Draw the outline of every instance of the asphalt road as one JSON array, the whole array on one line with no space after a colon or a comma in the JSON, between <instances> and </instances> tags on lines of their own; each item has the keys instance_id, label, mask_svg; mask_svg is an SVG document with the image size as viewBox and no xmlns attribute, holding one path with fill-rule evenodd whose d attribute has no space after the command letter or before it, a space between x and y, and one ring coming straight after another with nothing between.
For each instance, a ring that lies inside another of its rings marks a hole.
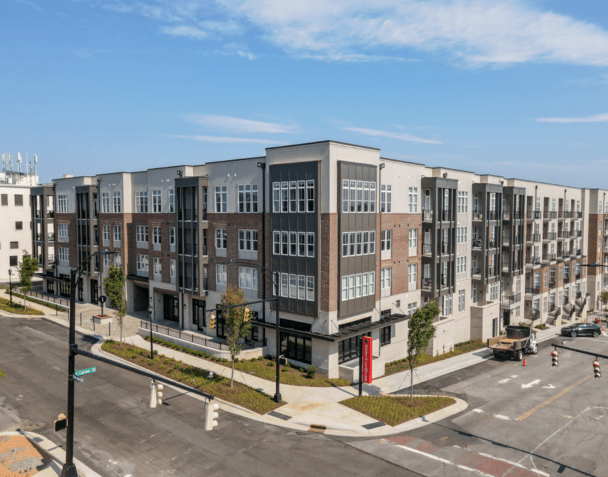
<instances>
[{"instance_id":1,"label":"asphalt road","mask_svg":"<svg viewBox=\"0 0 608 477\"><path fill-rule=\"evenodd\" d=\"M220 410L219 426L211 432L203 430L203 403L165 387L164 405L155 409L149 409L150 388L148 379L83 357L77 357L77 369L97 365L97 373L84 377L84 384L76 383L76 397L75 456L104 476L143 476L147 477L182 476L340 476L344 475L417 477L421 474L404 470L399 466L362 452L344 443L319 434L293 431L252 421ZM58 414L66 411L67 377L67 329L42 319L0 318L0 367L7 375L0 379L0 431L17 427L35 431L64 447L65 431L54 433L53 422ZM89 349L94 341L78 335L79 348Z\"/></svg>"},{"instance_id":2,"label":"asphalt road","mask_svg":"<svg viewBox=\"0 0 608 477\"><path fill-rule=\"evenodd\" d=\"M538 355L526 357L526 367L521 362L490 360L425 383L415 388L415 392L458 396L467 401L469 407L462 413L407 433L424 452L413 451L402 446L385 446L386 442L379 439L350 442L354 447L390 460L407 469L415 470L426 476L448 476L473 475L457 466L458 462L467 462L467 466L492 476L515 475L559 476L608 476L608 361L600 360L605 373L601 379L593 379L592 357L566 351L560 352L559 367L552 367L550 342L542 343ZM562 338L572 347L608 355L608 333L598 338ZM474 455L475 459L463 457L466 453ZM500 464L511 472L505 474Z\"/></svg>"}]
</instances>

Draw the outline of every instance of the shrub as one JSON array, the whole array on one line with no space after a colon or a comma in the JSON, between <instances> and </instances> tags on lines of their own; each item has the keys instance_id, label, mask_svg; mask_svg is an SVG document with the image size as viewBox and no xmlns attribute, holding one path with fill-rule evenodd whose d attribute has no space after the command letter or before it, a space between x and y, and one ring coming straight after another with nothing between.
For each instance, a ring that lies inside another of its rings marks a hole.
<instances>
[{"instance_id":1,"label":"shrub","mask_svg":"<svg viewBox=\"0 0 608 477\"><path fill-rule=\"evenodd\" d=\"M257 359L258 361L262 361L264 359L263 356L259 356Z\"/></svg>"},{"instance_id":2,"label":"shrub","mask_svg":"<svg viewBox=\"0 0 608 477\"><path fill-rule=\"evenodd\" d=\"M268 362L267 365L267 367L274 367L274 363L270 362Z\"/></svg>"},{"instance_id":3,"label":"shrub","mask_svg":"<svg viewBox=\"0 0 608 477\"><path fill-rule=\"evenodd\" d=\"M153 366L154 364L154 360L150 360L148 363L149 366Z\"/></svg>"},{"instance_id":4,"label":"shrub","mask_svg":"<svg viewBox=\"0 0 608 477\"><path fill-rule=\"evenodd\" d=\"M220 361L223 363L227 363L228 361L228 359L224 358Z\"/></svg>"},{"instance_id":5,"label":"shrub","mask_svg":"<svg viewBox=\"0 0 608 477\"><path fill-rule=\"evenodd\" d=\"M173 373L173 369L169 369L167 372L167 374L172 374Z\"/></svg>"},{"instance_id":6,"label":"shrub","mask_svg":"<svg viewBox=\"0 0 608 477\"><path fill-rule=\"evenodd\" d=\"M285 367L280 371L283 372L287 372L288 370L289 369Z\"/></svg>"},{"instance_id":7,"label":"shrub","mask_svg":"<svg viewBox=\"0 0 608 477\"><path fill-rule=\"evenodd\" d=\"M240 358L235 357L234 360L235 365L237 362L238 364L239 359Z\"/></svg>"},{"instance_id":8,"label":"shrub","mask_svg":"<svg viewBox=\"0 0 608 477\"><path fill-rule=\"evenodd\" d=\"M165 368L165 366L164 365L160 365L159 368L161 370Z\"/></svg>"},{"instance_id":9,"label":"shrub","mask_svg":"<svg viewBox=\"0 0 608 477\"><path fill-rule=\"evenodd\" d=\"M290 361L285 360L285 364L284 366L285 368L289 368L291 366L289 362Z\"/></svg>"},{"instance_id":10,"label":"shrub","mask_svg":"<svg viewBox=\"0 0 608 477\"><path fill-rule=\"evenodd\" d=\"M252 358L251 357L250 362L254 362L257 361L257 358Z\"/></svg>"},{"instance_id":11,"label":"shrub","mask_svg":"<svg viewBox=\"0 0 608 477\"><path fill-rule=\"evenodd\" d=\"M312 365L309 365L307 369L307 376L310 378L314 378L316 374L316 367Z\"/></svg>"},{"instance_id":12,"label":"shrub","mask_svg":"<svg viewBox=\"0 0 608 477\"><path fill-rule=\"evenodd\" d=\"M158 353L159 352L155 350L153 353L153 355L157 355Z\"/></svg>"},{"instance_id":13,"label":"shrub","mask_svg":"<svg viewBox=\"0 0 608 477\"><path fill-rule=\"evenodd\" d=\"M168 365L170 362L170 360L169 359L165 359L163 362L164 365Z\"/></svg>"}]
</instances>

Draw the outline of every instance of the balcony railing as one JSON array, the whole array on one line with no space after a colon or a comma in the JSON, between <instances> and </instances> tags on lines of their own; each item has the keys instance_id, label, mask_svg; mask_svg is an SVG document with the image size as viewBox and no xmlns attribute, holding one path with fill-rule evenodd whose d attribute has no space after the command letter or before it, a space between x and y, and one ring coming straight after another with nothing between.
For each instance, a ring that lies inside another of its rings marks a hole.
<instances>
[{"instance_id":1,"label":"balcony railing","mask_svg":"<svg viewBox=\"0 0 608 477\"><path fill-rule=\"evenodd\" d=\"M428 222L432 222L433 218L433 210L425 209L423 211L423 221Z\"/></svg>"},{"instance_id":2,"label":"balcony railing","mask_svg":"<svg viewBox=\"0 0 608 477\"><path fill-rule=\"evenodd\" d=\"M478 267L474 267L476 268L472 268L472 275L473 277L477 276L480 277L481 275L481 269Z\"/></svg>"},{"instance_id":3,"label":"balcony railing","mask_svg":"<svg viewBox=\"0 0 608 477\"><path fill-rule=\"evenodd\" d=\"M425 243L424 245L423 243L423 254L426 255L432 255L432 245L430 244Z\"/></svg>"},{"instance_id":4,"label":"balcony railing","mask_svg":"<svg viewBox=\"0 0 608 477\"><path fill-rule=\"evenodd\" d=\"M557 211L544 211L544 215L543 213L545 219L557 219Z\"/></svg>"},{"instance_id":5,"label":"balcony railing","mask_svg":"<svg viewBox=\"0 0 608 477\"><path fill-rule=\"evenodd\" d=\"M540 263L540 257L538 256L529 256L527 257L526 258L526 263L528 264L535 265L539 265Z\"/></svg>"},{"instance_id":6,"label":"balcony railing","mask_svg":"<svg viewBox=\"0 0 608 477\"><path fill-rule=\"evenodd\" d=\"M575 237L579 238L582 237L582 231L580 230L576 230L572 231L571 237Z\"/></svg>"},{"instance_id":7,"label":"balcony railing","mask_svg":"<svg viewBox=\"0 0 608 477\"><path fill-rule=\"evenodd\" d=\"M572 217L572 212L570 211L564 211L563 213L563 217L567 219Z\"/></svg>"},{"instance_id":8,"label":"balcony railing","mask_svg":"<svg viewBox=\"0 0 608 477\"><path fill-rule=\"evenodd\" d=\"M517 261L514 261L513 269L514 271L519 270L521 269L521 265L519 261L515 260Z\"/></svg>"},{"instance_id":9,"label":"balcony railing","mask_svg":"<svg viewBox=\"0 0 608 477\"><path fill-rule=\"evenodd\" d=\"M490 277L494 277L499 275L499 270L498 266L495 265L494 267L489 267L488 272L488 276Z\"/></svg>"},{"instance_id":10,"label":"balcony railing","mask_svg":"<svg viewBox=\"0 0 608 477\"><path fill-rule=\"evenodd\" d=\"M48 235L47 233L47 238L49 242L54 242L55 240L55 235L53 233L49 233Z\"/></svg>"},{"instance_id":11,"label":"balcony railing","mask_svg":"<svg viewBox=\"0 0 608 477\"><path fill-rule=\"evenodd\" d=\"M488 220L497 220L498 218L498 212L496 211L489 211L488 214Z\"/></svg>"},{"instance_id":12,"label":"balcony railing","mask_svg":"<svg viewBox=\"0 0 608 477\"><path fill-rule=\"evenodd\" d=\"M440 243L439 246L439 253L442 255L450 254L451 252L450 248L448 243Z\"/></svg>"},{"instance_id":13,"label":"balcony railing","mask_svg":"<svg viewBox=\"0 0 608 477\"><path fill-rule=\"evenodd\" d=\"M556 309L556 307L555 303L550 303L548 307L548 312L551 313L555 311Z\"/></svg>"},{"instance_id":14,"label":"balcony railing","mask_svg":"<svg viewBox=\"0 0 608 477\"><path fill-rule=\"evenodd\" d=\"M539 318L540 316L540 311L537 309L533 308L529 310L529 317L533 320L535 320Z\"/></svg>"},{"instance_id":15,"label":"balcony railing","mask_svg":"<svg viewBox=\"0 0 608 477\"><path fill-rule=\"evenodd\" d=\"M570 256L570 252L568 250L564 250L560 255L560 258L564 259L568 259Z\"/></svg>"},{"instance_id":16,"label":"balcony railing","mask_svg":"<svg viewBox=\"0 0 608 477\"><path fill-rule=\"evenodd\" d=\"M516 235L513 240L513 245L522 245L523 243L523 239L521 235Z\"/></svg>"},{"instance_id":17,"label":"balcony railing","mask_svg":"<svg viewBox=\"0 0 608 477\"><path fill-rule=\"evenodd\" d=\"M518 220L523 218L523 211L521 210L516 210L514 214L513 219L514 219Z\"/></svg>"},{"instance_id":18,"label":"balcony railing","mask_svg":"<svg viewBox=\"0 0 608 477\"><path fill-rule=\"evenodd\" d=\"M530 242L540 242L541 240L541 235L539 234L531 234L527 236L527 241Z\"/></svg>"},{"instance_id":19,"label":"balcony railing","mask_svg":"<svg viewBox=\"0 0 608 477\"><path fill-rule=\"evenodd\" d=\"M515 295L503 296L503 304L510 305L514 304L520 301L520 295L518 294L513 294Z\"/></svg>"},{"instance_id":20,"label":"balcony railing","mask_svg":"<svg viewBox=\"0 0 608 477\"><path fill-rule=\"evenodd\" d=\"M422 279L422 288L426 290L428 290L432 289L432 279L427 277Z\"/></svg>"},{"instance_id":21,"label":"balcony railing","mask_svg":"<svg viewBox=\"0 0 608 477\"><path fill-rule=\"evenodd\" d=\"M536 295L540 294L540 287L526 287L526 294L529 294Z\"/></svg>"},{"instance_id":22,"label":"balcony railing","mask_svg":"<svg viewBox=\"0 0 608 477\"><path fill-rule=\"evenodd\" d=\"M511 216L511 214L509 210L507 210L503 212L503 220L508 221L510 220Z\"/></svg>"},{"instance_id":23,"label":"balcony railing","mask_svg":"<svg viewBox=\"0 0 608 477\"><path fill-rule=\"evenodd\" d=\"M442 221L452 221L452 214L451 210L442 210L441 213L441 217Z\"/></svg>"},{"instance_id":24,"label":"balcony railing","mask_svg":"<svg viewBox=\"0 0 608 477\"><path fill-rule=\"evenodd\" d=\"M569 296L565 295L564 294L563 302L564 306L569 304L570 303Z\"/></svg>"},{"instance_id":25,"label":"balcony railing","mask_svg":"<svg viewBox=\"0 0 608 477\"><path fill-rule=\"evenodd\" d=\"M563 230L561 233L561 237L566 239L570 237L570 231L568 230Z\"/></svg>"},{"instance_id":26,"label":"balcony railing","mask_svg":"<svg viewBox=\"0 0 608 477\"><path fill-rule=\"evenodd\" d=\"M447 288L449 285L449 281L447 276L445 275L441 275L439 278L439 282L440 288Z\"/></svg>"},{"instance_id":27,"label":"balcony railing","mask_svg":"<svg viewBox=\"0 0 608 477\"><path fill-rule=\"evenodd\" d=\"M580 273L576 273L578 274L575 274L575 280L579 280L581 278L581 274Z\"/></svg>"},{"instance_id":28,"label":"balcony railing","mask_svg":"<svg viewBox=\"0 0 608 477\"><path fill-rule=\"evenodd\" d=\"M582 249L578 248L580 249L576 249L576 254L577 256L581 256L582 254Z\"/></svg>"},{"instance_id":29,"label":"balcony railing","mask_svg":"<svg viewBox=\"0 0 608 477\"><path fill-rule=\"evenodd\" d=\"M475 249L480 249L482 246L482 240L480 239L474 239L472 242L472 248Z\"/></svg>"},{"instance_id":30,"label":"balcony railing","mask_svg":"<svg viewBox=\"0 0 608 477\"><path fill-rule=\"evenodd\" d=\"M483 219L483 214L475 211L472 214L472 220L476 220L478 221Z\"/></svg>"},{"instance_id":31,"label":"balcony railing","mask_svg":"<svg viewBox=\"0 0 608 477\"><path fill-rule=\"evenodd\" d=\"M551 241L549 240L556 240L557 236L555 232L544 233L543 240Z\"/></svg>"},{"instance_id":32,"label":"balcony railing","mask_svg":"<svg viewBox=\"0 0 608 477\"><path fill-rule=\"evenodd\" d=\"M545 262L549 261L553 261L557 260L557 258L556 254L546 253L544 254L543 255L543 261Z\"/></svg>"},{"instance_id":33,"label":"balcony railing","mask_svg":"<svg viewBox=\"0 0 608 477\"><path fill-rule=\"evenodd\" d=\"M583 217L583 215L582 211L577 211L579 212L575 212L574 218L579 218L579 219Z\"/></svg>"},{"instance_id":34,"label":"balcony railing","mask_svg":"<svg viewBox=\"0 0 608 477\"><path fill-rule=\"evenodd\" d=\"M494 239L490 239L488 242L488 248L496 248L496 241Z\"/></svg>"},{"instance_id":35,"label":"balcony railing","mask_svg":"<svg viewBox=\"0 0 608 477\"><path fill-rule=\"evenodd\" d=\"M569 283L570 281L570 274L568 273L564 273L564 277L563 279L564 283Z\"/></svg>"},{"instance_id":36,"label":"balcony railing","mask_svg":"<svg viewBox=\"0 0 608 477\"><path fill-rule=\"evenodd\" d=\"M549 283L549 287L550 289L554 289L556 286L556 282L554 281L550 281Z\"/></svg>"}]
</instances>

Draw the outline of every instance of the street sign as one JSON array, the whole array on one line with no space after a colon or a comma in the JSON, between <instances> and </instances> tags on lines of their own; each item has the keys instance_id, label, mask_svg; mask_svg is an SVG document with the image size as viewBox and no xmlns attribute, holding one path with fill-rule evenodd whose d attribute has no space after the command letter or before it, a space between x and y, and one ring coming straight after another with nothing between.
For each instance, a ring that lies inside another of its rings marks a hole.
<instances>
[{"instance_id":1,"label":"street sign","mask_svg":"<svg viewBox=\"0 0 608 477\"><path fill-rule=\"evenodd\" d=\"M104 303L106 302L106 296L103 296L103 295L99 297L99 302L103 304Z\"/></svg>"},{"instance_id":2,"label":"street sign","mask_svg":"<svg viewBox=\"0 0 608 477\"><path fill-rule=\"evenodd\" d=\"M83 378L79 377L80 376L73 375L73 379L81 383L85 382L84 381Z\"/></svg>"},{"instance_id":3,"label":"street sign","mask_svg":"<svg viewBox=\"0 0 608 477\"><path fill-rule=\"evenodd\" d=\"M363 337L363 343L362 350L363 354L362 373L362 381L366 383L372 383L372 354L373 342L372 338L368 337Z\"/></svg>"},{"instance_id":4,"label":"street sign","mask_svg":"<svg viewBox=\"0 0 608 477\"><path fill-rule=\"evenodd\" d=\"M88 368L81 370L75 371L74 375L77 376L82 376L94 373L96 372L96 367L90 367L92 368Z\"/></svg>"}]
</instances>

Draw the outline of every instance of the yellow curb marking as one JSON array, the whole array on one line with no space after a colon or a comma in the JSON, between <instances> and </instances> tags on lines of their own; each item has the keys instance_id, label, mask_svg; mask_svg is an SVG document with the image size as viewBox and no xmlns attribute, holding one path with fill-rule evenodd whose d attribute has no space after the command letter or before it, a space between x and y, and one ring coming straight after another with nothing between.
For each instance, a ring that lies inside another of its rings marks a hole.
<instances>
[{"instance_id":1,"label":"yellow curb marking","mask_svg":"<svg viewBox=\"0 0 608 477\"><path fill-rule=\"evenodd\" d=\"M574 384L563 390L558 393L537 406L519 417L516 420L520 421L525 419L531 415L538 410L544 407L562 396L592 377L594 375L588 375Z\"/></svg>"}]
</instances>

